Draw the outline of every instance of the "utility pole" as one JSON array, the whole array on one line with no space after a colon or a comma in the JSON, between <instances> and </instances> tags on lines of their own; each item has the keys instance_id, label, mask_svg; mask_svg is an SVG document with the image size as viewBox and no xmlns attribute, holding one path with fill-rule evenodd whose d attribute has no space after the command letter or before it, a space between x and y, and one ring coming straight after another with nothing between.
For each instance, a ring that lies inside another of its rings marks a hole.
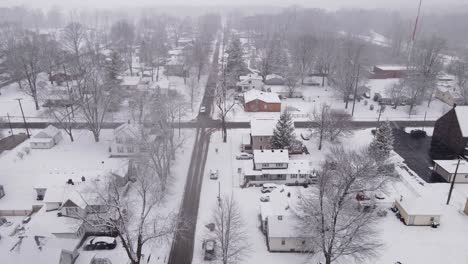
<instances>
[{"instance_id":1,"label":"utility pole","mask_svg":"<svg viewBox=\"0 0 468 264\"><path fill-rule=\"evenodd\" d=\"M14 133L13 132L10 118L9 113L7 113L7 117L9 125L10 131L11 134L14 139Z\"/></svg>"},{"instance_id":2,"label":"utility pole","mask_svg":"<svg viewBox=\"0 0 468 264\"><path fill-rule=\"evenodd\" d=\"M360 65L358 65L356 81L354 92L353 101L352 111L351 116L353 116L354 115L355 105L357 93L358 85L359 81L360 69Z\"/></svg>"},{"instance_id":3,"label":"utility pole","mask_svg":"<svg viewBox=\"0 0 468 264\"><path fill-rule=\"evenodd\" d=\"M459 156L458 160L454 175L452 180L449 192L447 201L447 205L449 205L449 204L451 197L454 186L456 179L457 174L461 160Z\"/></svg>"},{"instance_id":4,"label":"utility pole","mask_svg":"<svg viewBox=\"0 0 468 264\"><path fill-rule=\"evenodd\" d=\"M21 111L24 123L28 138L30 138L30 134L29 131L25 117L21 102L22 99L20 98L16 99L14 99L18 101Z\"/></svg>"}]
</instances>

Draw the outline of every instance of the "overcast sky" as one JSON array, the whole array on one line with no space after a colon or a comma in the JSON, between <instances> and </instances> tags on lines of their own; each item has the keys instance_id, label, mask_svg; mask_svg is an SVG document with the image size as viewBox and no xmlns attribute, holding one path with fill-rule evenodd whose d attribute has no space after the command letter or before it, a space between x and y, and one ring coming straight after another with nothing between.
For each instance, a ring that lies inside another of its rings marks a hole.
<instances>
[{"instance_id":1,"label":"overcast sky","mask_svg":"<svg viewBox=\"0 0 468 264\"><path fill-rule=\"evenodd\" d=\"M295 4L310 7L317 7L329 9L333 9L345 7L374 8L380 7L401 8L412 8L418 5L419 0L0 0L0 6L6 6L21 5L48 8L53 5L57 5L63 7L86 7L90 8L97 7L117 7L140 6L175 5L189 5L193 6L198 5L262 5L287 6ZM442 7L446 7L450 5L457 5L466 4L468 0L423 0L423 4L428 8Z\"/></svg>"}]
</instances>

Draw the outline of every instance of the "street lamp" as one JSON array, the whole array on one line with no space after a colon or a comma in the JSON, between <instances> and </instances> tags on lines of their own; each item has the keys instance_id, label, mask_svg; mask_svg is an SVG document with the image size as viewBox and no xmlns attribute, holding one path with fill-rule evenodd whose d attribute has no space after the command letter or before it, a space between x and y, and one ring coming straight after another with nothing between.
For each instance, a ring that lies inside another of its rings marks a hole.
<instances>
[{"instance_id":1,"label":"street lamp","mask_svg":"<svg viewBox=\"0 0 468 264\"><path fill-rule=\"evenodd\" d=\"M16 98L18 99L14 99L18 101L21 111L24 123L28 138L30 138L30 134L29 131L25 117L21 102L22 98Z\"/></svg>"}]
</instances>

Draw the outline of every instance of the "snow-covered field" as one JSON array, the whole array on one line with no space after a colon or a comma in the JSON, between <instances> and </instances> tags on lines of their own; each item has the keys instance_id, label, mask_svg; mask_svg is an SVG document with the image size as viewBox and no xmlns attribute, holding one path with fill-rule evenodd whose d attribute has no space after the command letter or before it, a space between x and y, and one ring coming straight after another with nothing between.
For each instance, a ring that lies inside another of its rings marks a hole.
<instances>
[{"instance_id":1,"label":"snow-covered field","mask_svg":"<svg viewBox=\"0 0 468 264\"><path fill-rule=\"evenodd\" d=\"M243 189L239 187L240 177L238 170L242 163L234 158L240 151L241 134L250 132L248 129L228 130L228 143L222 143L220 133L216 132L212 136L205 172L205 177L202 188L196 234L193 264L208 263L203 261L202 241L207 235L208 229L204 226L210 222L213 207L217 205L218 186L222 195L233 195L239 203L248 231L252 252L242 263L269 263L273 264L294 263L317 263L321 260L319 256L309 256L305 254L291 253L268 253L264 235L260 230L259 214L260 210L259 205L260 189L253 187ZM468 252L458 249L466 240L468 228L468 216L463 215L460 211L468 195L468 186L457 185L450 206L444 206L440 227L436 229L425 227L406 226L389 211L387 216L382 219L379 227L382 241L384 245L378 258L367 261L366 263L388 264L398 261L405 263L425 263L429 264L448 263L468 263ZM428 194L432 194L437 202L444 204L449 185L443 183L422 185L399 166L405 166L402 159L394 152L394 158L401 177L388 185L385 193L387 197L381 205L384 208L390 208L393 201L401 196L407 199L419 197ZM355 149L364 147L372 140L370 129L355 130L352 135L342 140L343 146ZM326 143L322 151L317 151L317 143L315 139L304 141L311 154L295 157L302 159L306 158L312 161L313 166L318 166L331 144ZM207 173L211 169L219 169L219 181L210 180ZM338 263L355 263L350 260L343 260ZM305 130L297 130L295 134L306 133ZM450 258L441 252L449 252Z\"/></svg>"}]
</instances>

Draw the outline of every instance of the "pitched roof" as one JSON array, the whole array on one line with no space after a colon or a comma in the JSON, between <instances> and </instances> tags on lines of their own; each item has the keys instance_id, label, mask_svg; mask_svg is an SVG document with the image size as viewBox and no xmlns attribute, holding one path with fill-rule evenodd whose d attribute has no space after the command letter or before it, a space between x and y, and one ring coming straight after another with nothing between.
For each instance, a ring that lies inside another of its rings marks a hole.
<instances>
[{"instance_id":1,"label":"pitched roof","mask_svg":"<svg viewBox=\"0 0 468 264\"><path fill-rule=\"evenodd\" d=\"M289 161L289 157L288 150L284 149L272 149L270 150L255 150L253 151L254 157L254 162L257 163L284 163Z\"/></svg>"},{"instance_id":2,"label":"pitched roof","mask_svg":"<svg viewBox=\"0 0 468 264\"><path fill-rule=\"evenodd\" d=\"M32 138L51 138L60 133L60 130L54 126L53 125L49 125L49 126L38 133Z\"/></svg>"},{"instance_id":3,"label":"pitched roof","mask_svg":"<svg viewBox=\"0 0 468 264\"><path fill-rule=\"evenodd\" d=\"M406 198L401 201L397 200L396 201L406 212L407 214L412 215L441 215L441 211L442 207L439 201L435 200L429 196L424 197L420 197L412 199L408 199Z\"/></svg>"},{"instance_id":4,"label":"pitched roof","mask_svg":"<svg viewBox=\"0 0 468 264\"><path fill-rule=\"evenodd\" d=\"M255 100L259 100L268 103L281 103L281 102L277 94L275 93L259 91L259 90L252 89L244 93L244 99L245 103L247 103Z\"/></svg>"},{"instance_id":5,"label":"pitched roof","mask_svg":"<svg viewBox=\"0 0 468 264\"><path fill-rule=\"evenodd\" d=\"M288 238L309 237L306 233L300 231L300 227L301 225L298 218L294 215L290 215L286 216L272 216L268 217L268 237L284 238Z\"/></svg>"},{"instance_id":6,"label":"pitched roof","mask_svg":"<svg viewBox=\"0 0 468 264\"><path fill-rule=\"evenodd\" d=\"M251 135L254 136L272 136L274 128L275 128L278 121L274 119L252 119L250 122L251 131Z\"/></svg>"},{"instance_id":7,"label":"pitched roof","mask_svg":"<svg viewBox=\"0 0 468 264\"><path fill-rule=\"evenodd\" d=\"M402 71L407 70L407 66L397 65L376 65L375 67L385 71Z\"/></svg>"},{"instance_id":8,"label":"pitched roof","mask_svg":"<svg viewBox=\"0 0 468 264\"><path fill-rule=\"evenodd\" d=\"M459 106L455 107L455 112L457 117L461 132L463 137L468 137L468 106Z\"/></svg>"}]
</instances>

